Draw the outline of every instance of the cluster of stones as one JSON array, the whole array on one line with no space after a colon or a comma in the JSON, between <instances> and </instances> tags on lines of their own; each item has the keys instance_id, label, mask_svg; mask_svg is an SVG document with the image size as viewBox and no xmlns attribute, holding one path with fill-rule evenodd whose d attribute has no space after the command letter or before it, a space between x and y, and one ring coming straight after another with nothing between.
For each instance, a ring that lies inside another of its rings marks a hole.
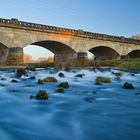
<instances>
[{"instance_id":1,"label":"cluster of stones","mask_svg":"<svg viewBox=\"0 0 140 140\"><path fill-rule=\"evenodd\" d=\"M31 100L32 98L42 100L47 100L49 98L48 93L46 90L39 90L39 92L34 96L30 96ZM51 93L62 93L66 90L64 89L68 89L70 86L68 82L63 82L57 85L58 89ZM110 78L102 76L98 76L97 78L96 76L96 83L94 84L98 85L102 85L103 83L107 84L105 83L110 83L112 82ZM56 78L52 77L47 77L43 79L39 79L38 82L38 84L42 84L50 82L58 82L58 80ZM27 74L27 70L31 69L29 68L19 68L18 70L17 68L16 75L17 78ZM123 88L126 89L134 89L134 87L132 83L129 83L127 82L123 84ZM124 74L121 72L113 72L111 73L117 77L120 77ZM82 77L86 75L83 74L78 74L73 77L78 78L84 78ZM59 74L58 72L58 76L61 78L63 78L66 76L61 72ZM19 81L14 79L10 82L16 83ZM35 79L35 77L31 77L28 79ZM34 70L36 69L32 69L30 70ZM86 100L88 100L87 98Z\"/></svg>"}]
</instances>

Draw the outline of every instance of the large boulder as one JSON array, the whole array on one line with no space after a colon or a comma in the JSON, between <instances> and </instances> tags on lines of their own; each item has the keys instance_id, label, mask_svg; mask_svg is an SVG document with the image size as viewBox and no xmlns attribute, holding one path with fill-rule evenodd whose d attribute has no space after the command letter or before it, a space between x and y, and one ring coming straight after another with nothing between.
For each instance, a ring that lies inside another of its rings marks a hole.
<instances>
[{"instance_id":1,"label":"large boulder","mask_svg":"<svg viewBox=\"0 0 140 140\"><path fill-rule=\"evenodd\" d=\"M134 89L134 88L133 84L126 82L125 82L123 86L124 89Z\"/></svg>"},{"instance_id":2,"label":"large boulder","mask_svg":"<svg viewBox=\"0 0 140 140\"><path fill-rule=\"evenodd\" d=\"M67 88L69 88L69 83L67 82L63 82L59 84L58 87Z\"/></svg>"},{"instance_id":3,"label":"large boulder","mask_svg":"<svg viewBox=\"0 0 140 140\"><path fill-rule=\"evenodd\" d=\"M35 98L37 99L46 100L48 99L48 95L47 91L43 90L40 90L36 96Z\"/></svg>"},{"instance_id":4,"label":"large boulder","mask_svg":"<svg viewBox=\"0 0 140 140\"><path fill-rule=\"evenodd\" d=\"M24 68L18 68L16 71L16 77L21 77L22 75L26 75L27 74L27 70Z\"/></svg>"},{"instance_id":5,"label":"large boulder","mask_svg":"<svg viewBox=\"0 0 140 140\"><path fill-rule=\"evenodd\" d=\"M45 83L46 82L57 82L57 79L53 77L47 77L43 79Z\"/></svg>"},{"instance_id":6,"label":"large boulder","mask_svg":"<svg viewBox=\"0 0 140 140\"><path fill-rule=\"evenodd\" d=\"M96 83L111 83L112 82L110 78L101 76L98 76L96 79Z\"/></svg>"}]
</instances>

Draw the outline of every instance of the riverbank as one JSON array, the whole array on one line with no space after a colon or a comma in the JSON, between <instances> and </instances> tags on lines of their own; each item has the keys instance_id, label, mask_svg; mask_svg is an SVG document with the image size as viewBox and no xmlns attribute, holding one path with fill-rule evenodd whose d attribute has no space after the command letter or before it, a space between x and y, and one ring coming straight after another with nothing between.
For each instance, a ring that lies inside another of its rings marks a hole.
<instances>
[{"instance_id":1,"label":"riverbank","mask_svg":"<svg viewBox=\"0 0 140 140\"><path fill-rule=\"evenodd\" d=\"M80 64L73 66L75 67L69 67L72 68L87 68L85 69L96 67L96 68L105 67L112 67L110 68L115 67L122 68L126 70L136 70L136 71L138 70L139 72L140 68L140 58L136 58L134 59L130 59L114 60L99 60L95 62L96 61L92 61L90 60L83 63L85 64L78 65ZM20 68L18 67L24 68L29 67L40 68L55 67L54 63L42 62L40 63L31 63L25 64L9 65L1 65L0 68ZM61 65L60 68L63 68Z\"/></svg>"},{"instance_id":2,"label":"riverbank","mask_svg":"<svg viewBox=\"0 0 140 140\"><path fill-rule=\"evenodd\" d=\"M96 62L96 66L107 66L120 67L126 69L140 69L140 58L137 58L133 59L128 59L114 60L110 60L98 61Z\"/></svg>"}]
</instances>

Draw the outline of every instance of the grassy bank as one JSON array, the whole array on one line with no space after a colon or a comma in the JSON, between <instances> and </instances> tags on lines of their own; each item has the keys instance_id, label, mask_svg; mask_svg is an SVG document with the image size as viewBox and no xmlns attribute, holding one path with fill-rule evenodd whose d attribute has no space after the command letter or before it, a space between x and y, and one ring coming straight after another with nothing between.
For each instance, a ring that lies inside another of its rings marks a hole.
<instances>
[{"instance_id":1,"label":"grassy bank","mask_svg":"<svg viewBox=\"0 0 140 140\"><path fill-rule=\"evenodd\" d=\"M130 69L140 69L140 58L137 58L133 59L129 59L115 60L110 60L98 61L96 62L96 66L107 66L120 67Z\"/></svg>"},{"instance_id":2,"label":"grassy bank","mask_svg":"<svg viewBox=\"0 0 140 140\"><path fill-rule=\"evenodd\" d=\"M97 60L96 62L92 60L87 60L81 63L78 63L74 64L74 67L95 67L93 66L100 67L107 67L105 66L114 67L119 67L127 69L140 69L140 58L136 58L134 59L130 59L114 60ZM42 62L38 63L32 63L26 64L28 63L24 64L26 63L22 64L4 65L0 65L1 68L9 68L24 67L33 67L40 68L53 67L55 66L54 63ZM66 66L62 66L64 65L60 66L61 67L72 67L67 65Z\"/></svg>"}]
</instances>

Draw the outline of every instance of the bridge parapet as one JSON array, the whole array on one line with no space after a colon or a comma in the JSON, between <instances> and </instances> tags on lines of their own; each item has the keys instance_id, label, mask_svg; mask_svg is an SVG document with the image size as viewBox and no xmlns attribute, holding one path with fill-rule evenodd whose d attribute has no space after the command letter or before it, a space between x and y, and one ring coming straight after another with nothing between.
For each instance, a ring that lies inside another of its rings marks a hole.
<instances>
[{"instance_id":1,"label":"bridge parapet","mask_svg":"<svg viewBox=\"0 0 140 140\"><path fill-rule=\"evenodd\" d=\"M28 22L20 21L17 19L11 18L13 19L8 19L0 18L0 26L4 26L8 27L7 26L11 27L24 28L28 29L41 31L46 32L50 31L53 32L63 34L68 34L81 37L87 38L91 38L101 40L111 41L118 42L128 43L132 44L136 44L140 45L140 40L133 39L131 38L127 38L123 36L115 36L104 34L89 32L81 30L77 30L66 28L57 27L53 26L46 25L33 23Z\"/></svg>"}]
</instances>

